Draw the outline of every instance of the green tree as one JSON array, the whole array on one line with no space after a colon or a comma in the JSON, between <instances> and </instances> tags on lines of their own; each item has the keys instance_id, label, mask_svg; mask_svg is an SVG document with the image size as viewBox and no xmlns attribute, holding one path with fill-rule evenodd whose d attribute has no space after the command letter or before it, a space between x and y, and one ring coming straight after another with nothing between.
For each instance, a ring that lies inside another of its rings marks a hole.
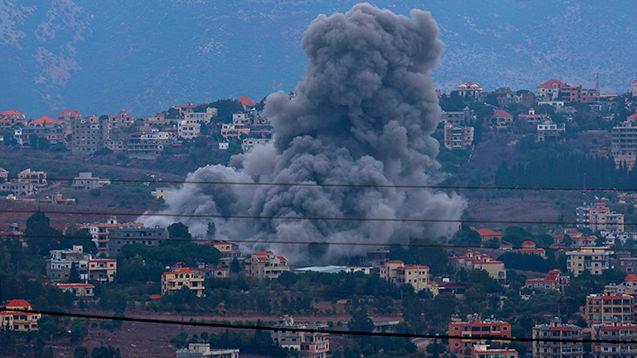
<instances>
[{"instance_id":1,"label":"green tree","mask_svg":"<svg viewBox=\"0 0 637 358\"><path fill-rule=\"evenodd\" d=\"M170 225L169 225L167 229L169 234L169 238L172 239L186 240L190 240L192 239L192 235L190 234L188 226L180 222L177 222Z\"/></svg>"},{"instance_id":2,"label":"green tree","mask_svg":"<svg viewBox=\"0 0 637 358\"><path fill-rule=\"evenodd\" d=\"M98 347L94 348L91 354L91 358L117 358L121 357L119 349L109 346L100 346L102 347Z\"/></svg>"}]
</instances>

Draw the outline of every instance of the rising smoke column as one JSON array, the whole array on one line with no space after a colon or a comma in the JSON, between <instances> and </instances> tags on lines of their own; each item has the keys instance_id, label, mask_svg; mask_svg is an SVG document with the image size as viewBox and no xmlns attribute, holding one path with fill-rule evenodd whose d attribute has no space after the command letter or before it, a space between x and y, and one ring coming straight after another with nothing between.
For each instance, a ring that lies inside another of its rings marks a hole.
<instances>
[{"instance_id":1,"label":"rising smoke column","mask_svg":"<svg viewBox=\"0 0 637 358\"><path fill-rule=\"evenodd\" d=\"M305 75L291 96L280 91L267 97L264 113L273 123L273 142L232 158L230 167L217 165L200 168L187 176L190 181L208 181L361 184L432 184L439 165L435 160L440 145L431 135L438 123L440 111L429 72L436 64L443 47L437 36L437 26L430 13L413 9L409 18L366 4L358 4L346 13L337 13L329 16L321 15L314 20L303 36L302 47L310 60ZM274 216L459 219L467 203L458 195L417 189L274 186L234 186L186 184L168 194L166 213ZM450 236L457 228L456 224L355 221L260 220L214 219L218 235L225 239L341 241L405 242L412 238ZM300 245L273 247L297 260L302 260L307 251ZM208 219L182 219L197 233L204 233ZM355 249L330 246L329 254L353 253ZM168 224L160 218L144 217L147 224Z\"/></svg>"}]
</instances>

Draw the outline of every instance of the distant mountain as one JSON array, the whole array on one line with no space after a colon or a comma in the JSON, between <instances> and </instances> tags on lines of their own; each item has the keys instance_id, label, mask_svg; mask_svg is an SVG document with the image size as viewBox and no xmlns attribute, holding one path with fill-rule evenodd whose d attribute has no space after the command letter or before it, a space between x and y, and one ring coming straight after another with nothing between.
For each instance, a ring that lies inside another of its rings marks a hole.
<instances>
[{"instance_id":1,"label":"distant mountain","mask_svg":"<svg viewBox=\"0 0 637 358\"><path fill-rule=\"evenodd\" d=\"M77 108L85 113L112 113L124 107L141 116L184 101L204 102L214 98L247 95L259 99L273 90L291 90L301 77L306 60L300 48L300 39L308 23L319 14L347 10L354 1L235 1L173 0L100 1L58 0L0 0L0 109L17 108L34 116L53 113L65 107ZM475 2L448 0L427 1L404 1L399 6L390 1L377 1L377 5L405 14L414 7L430 10L439 23L446 51L434 77L440 88L451 88L461 81L476 80L488 88L503 86L534 88L540 81L556 77L570 82L593 86L595 72L599 72L603 89L625 91L637 74L637 47L635 17L637 3L627 0L607 2L589 1L552 1L490 0Z\"/></svg>"}]
</instances>

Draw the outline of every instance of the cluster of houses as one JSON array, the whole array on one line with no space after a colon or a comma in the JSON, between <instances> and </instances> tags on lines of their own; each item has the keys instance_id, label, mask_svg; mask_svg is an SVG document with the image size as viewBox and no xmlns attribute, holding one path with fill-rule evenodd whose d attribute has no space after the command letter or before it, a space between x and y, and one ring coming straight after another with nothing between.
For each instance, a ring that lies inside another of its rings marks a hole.
<instances>
[{"instance_id":1,"label":"cluster of houses","mask_svg":"<svg viewBox=\"0 0 637 358\"><path fill-rule=\"evenodd\" d=\"M50 184L48 178L48 173L45 171L34 170L27 168L19 172L15 176L11 176L8 170L0 167L0 197L12 200L28 200L35 201L35 199L27 199L33 197L50 188ZM101 188L112 183L109 179L96 177L90 172L80 172L71 182L71 188L78 190L88 190ZM39 198L39 203L51 203L73 205L76 203L76 199L66 197L59 192Z\"/></svg>"},{"instance_id":2,"label":"cluster of houses","mask_svg":"<svg viewBox=\"0 0 637 358\"><path fill-rule=\"evenodd\" d=\"M491 92L485 92L480 84L472 81L460 84L449 95L455 95L495 106L488 117L480 118L468 107L461 111L443 111L441 115L443 142L445 147L449 149L471 147L474 141L474 127L479 120L486 120L491 128L498 131L508 130L514 126L534 133L538 142L562 137L567 130L564 122L555 122L550 114L536 112L537 108L551 107L553 112L564 115L568 120L572 120L573 114L578 111L577 106L584 104L592 111L599 112L600 116L608 121L613 119L611 111L614 105L613 100L618 96L602 94L597 85L595 89L584 88L580 85L570 85L555 78L537 85L535 93L528 90L514 91L507 87L499 88ZM620 125L613 128L611 134L613 139L611 150L618 166L623 163L631 169L634 165L637 145L637 114L634 114ZM529 109L527 113L511 113L503 108L517 103ZM631 88L633 92L637 81L633 81ZM441 92L437 91L440 97Z\"/></svg>"},{"instance_id":3,"label":"cluster of houses","mask_svg":"<svg viewBox=\"0 0 637 358\"><path fill-rule=\"evenodd\" d=\"M58 144L63 145L76 154L90 155L100 151L107 150L118 153L124 153L133 158L146 159L153 159L168 147L178 147L185 142L204 136L217 139L218 150L228 150L231 141L238 141L245 152L256 145L270 140L272 133L270 122L255 108L255 102L245 96L237 99L243 110L233 114L231 123L224 123L217 118L218 110L213 107L198 105L189 102L184 105L175 106L166 112L160 112L145 118L138 118L124 109L115 114L99 116L84 116L78 110L66 109L59 113L56 119L47 116L29 120L25 113L14 110L0 111L0 129L12 129L14 134L13 138L16 145L36 147L37 140L45 140L50 144Z\"/></svg>"}]
</instances>

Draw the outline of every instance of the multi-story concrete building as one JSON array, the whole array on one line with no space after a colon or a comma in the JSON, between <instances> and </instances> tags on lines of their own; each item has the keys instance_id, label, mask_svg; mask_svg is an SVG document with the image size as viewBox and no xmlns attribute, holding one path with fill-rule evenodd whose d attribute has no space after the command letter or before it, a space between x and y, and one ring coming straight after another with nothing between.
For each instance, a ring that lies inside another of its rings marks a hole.
<instances>
[{"instance_id":1,"label":"multi-story concrete building","mask_svg":"<svg viewBox=\"0 0 637 358\"><path fill-rule=\"evenodd\" d=\"M200 136L201 132L201 124L199 121L192 119L183 119L178 122L178 137L182 139L191 140Z\"/></svg>"},{"instance_id":2,"label":"multi-story concrete building","mask_svg":"<svg viewBox=\"0 0 637 358\"><path fill-rule=\"evenodd\" d=\"M87 261L87 275L89 281L104 282L113 282L117 271L117 260L113 259L93 259L93 258Z\"/></svg>"},{"instance_id":3,"label":"multi-story concrete building","mask_svg":"<svg viewBox=\"0 0 637 358\"><path fill-rule=\"evenodd\" d=\"M567 269L576 277L583 273L584 271L588 271L594 275L601 275L606 270L611 269L611 257L613 252L607 245L602 247L583 247L577 250L566 252L567 258Z\"/></svg>"},{"instance_id":4,"label":"multi-story concrete building","mask_svg":"<svg viewBox=\"0 0 637 358\"><path fill-rule=\"evenodd\" d=\"M28 183L33 184L34 187L38 188L42 188L48 185L47 177L47 173L43 171L35 171L28 168L18 173L17 180L18 183Z\"/></svg>"},{"instance_id":5,"label":"multi-story concrete building","mask_svg":"<svg viewBox=\"0 0 637 358\"><path fill-rule=\"evenodd\" d=\"M289 271L288 260L283 256L276 255L270 251L263 251L259 252L256 252L251 255L249 262L249 273L252 278L261 279L267 278L268 279L276 279L284 272Z\"/></svg>"},{"instance_id":6,"label":"multi-story concrete building","mask_svg":"<svg viewBox=\"0 0 637 358\"><path fill-rule=\"evenodd\" d=\"M555 123L549 120L537 124L536 128L537 136L537 141L542 142L549 138L558 138L562 136L565 132L565 123Z\"/></svg>"},{"instance_id":7,"label":"multi-story concrete building","mask_svg":"<svg viewBox=\"0 0 637 358\"><path fill-rule=\"evenodd\" d=\"M535 339L532 344L533 357L542 358L555 358L564 357L583 358L584 354L582 342L574 342L574 340L582 340L582 328L576 325L560 323L559 319L556 319L547 324L541 324L533 326L532 334L532 338ZM554 341L553 340L563 339L567 341ZM553 341L542 340L543 339L550 339Z\"/></svg>"},{"instance_id":8,"label":"multi-story concrete building","mask_svg":"<svg viewBox=\"0 0 637 358\"><path fill-rule=\"evenodd\" d=\"M448 325L448 335L455 338L449 338L449 352L458 356L471 356L473 351L473 347L476 343L476 337L492 341L498 341L498 338L511 338L511 327L510 323L502 321L489 319L482 320L478 314L468 315L466 321L461 321L456 318L452 318L452 320Z\"/></svg>"},{"instance_id":9,"label":"multi-story concrete building","mask_svg":"<svg viewBox=\"0 0 637 358\"><path fill-rule=\"evenodd\" d=\"M614 159L616 167L624 166L629 170L633 170L637 154L637 112L628 117L627 120L620 125L616 126L611 129L611 153Z\"/></svg>"},{"instance_id":10,"label":"multi-story concrete building","mask_svg":"<svg viewBox=\"0 0 637 358\"><path fill-rule=\"evenodd\" d=\"M494 259L488 255L477 251L469 250L462 256L455 257L455 261L456 267L468 270L486 270L490 277L501 283L506 282L506 269L503 262Z\"/></svg>"},{"instance_id":11,"label":"multi-story concrete building","mask_svg":"<svg viewBox=\"0 0 637 358\"><path fill-rule=\"evenodd\" d=\"M205 112L192 112L184 113L183 120L192 121L196 121L194 122L209 124L212 120L217 114L217 109L213 107L208 107Z\"/></svg>"},{"instance_id":12,"label":"multi-story concrete building","mask_svg":"<svg viewBox=\"0 0 637 358\"><path fill-rule=\"evenodd\" d=\"M72 120L71 123L72 139L70 144L70 148L73 153L82 154L91 154L103 148L104 148L106 134L108 130L106 122L96 116L86 117Z\"/></svg>"},{"instance_id":13,"label":"multi-story concrete building","mask_svg":"<svg viewBox=\"0 0 637 358\"><path fill-rule=\"evenodd\" d=\"M493 128L499 129L503 129L511 127L513 123L513 115L505 110L499 109L494 109L491 118L491 124Z\"/></svg>"},{"instance_id":14,"label":"multi-story concrete building","mask_svg":"<svg viewBox=\"0 0 637 358\"><path fill-rule=\"evenodd\" d=\"M382 264L379 271L380 277L397 285L409 285L413 287L414 291L418 292L424 289L428 289L430 287L429 282L429 267L425 265L405 265L404 261L396 260L389 260Z\"/></svg>"},{"instance_id":15,"label":"multi-story concrete building","mask_svg":"<svg viewBox=\"0 0 637 358\"><path fill-rule=\"evenodd\" d=\"M116 257L120 252L124 245L132 245L134 244L148 246L159 246L160 243L168 239L168 233L166 229L161 227L156 227L152 228L141 226L120 226L108 228L107 243L108 251L111 257Z\"/></svg>"},{"instance_id":16,"label":"multi-story concrete building","mask_svg":"<svg viewBox=\"0 0 637 358\"><path fill-rule=\"evenodd\" d=\"M457 126L449 122L444 125L444 144L446 148L451 149L458 148L462 149L470 146L473 144L474 136L474 128L469 126L465 127L461 126Z\"/></svg>"},{"instance_id":17,"label":"multi-story concrete building","mask_svg":"<svg viewBox=\"0 0 637 358\"><path fill-rule=\"evenodd\" d=\"M467 106L463 111L441 111L441 122L445 124L450 123L456 126L461 126L466 125L472 123L476 119L474 111Z\"/></svg>"},{"instance_id":18,"label":"multi-story concrete building","mask_svg":"<svg viewBox=\"0 0 637 358\"><path fill-rule=\"evenodd\" d=\"M249 137L251 138L246 138L242 140L242 142L241 147L243 152L246 152L250 150L259 144L266 144L270 142L270 139L264 138L257 138Z\"/></svg>"},{"instance_id":19,"label":"multi-story concrete building","mask_svg":"<svg viewBox=\"0 0 637 358\"><path fill-rule=\"evenodd\" d=\"M190 289L197 297L203 297L205 289L204 282L204 275L197 271L186 267L179 267L163 273L161 277L161 294L165 295L174 293L184 288Z\"/></svg>"},{"instance_id":20,"label":"multi-story concrete building","mask_svg":"<svg viewBox=\"0 0 637 358\"><path fill-rule=\"evenodd\" d=\"M611 324L595 325L591 327L591 334L592 344L591 351L593 357L637 357L637 344L633 343L637 340L637 325L630 323L609 323ZM617 340L617 343L612 342Z\"/></svg>"},{"instance_id":21,"label":"multi-story concrete building","mask_svg":"<svg viewBox=\"0 0 637 358\"><path fill-rule=\"evenodd\" d=\"M608 206L608 200L605 198L596 198L593 204L585 204L576 208L576 215L577 227L581 229L586 228L594 232L599 231L620 232L618 233L624 232L624 214L613 212Z\"/></svg>"},{"instance_id":22,"label":"multi-story concrete building","mask_svg":"<svg viewBox=\"0 0 637 358\"><path fill-rule=\"evenodd\" d=\"M6 302L4 311L0 311L0 329L4 329L21 332L34 332L39 331L38 322L42 315L38 313L30 313L27 311L32 311L32 307L30 303L23 299L13 299Z\"/></svg>"},{"instance_id":23,"label":"multi-story concrete building","mask_svg":"<svg viewBox=\"0 0 637 358\"><path fill-rule=\"evenodd\" d=\"M589 326L596 324L625 323L635 323L635 297L625 294L616 294L604 293L602 294L592 294L587 296L583 314L585 320Z\"/></svg>"},{"instance_id":24,"label":"multi-story concrete building","mask_svg":"<svg viewBox=\"0 0 637 358\"><path fill-rule=\"evenodd\" d=\"M327 358L330 348L330 342L328 333L310 332L290 331L289 328L318 329L327 328L327 325L321 324L299 323L295 323L293 317L289 316L283 316L275 326L280 329L271 332L272 339L275 344L285 349L299 352L299 357L310 358Z\"/></svg>"}]
</instances>

